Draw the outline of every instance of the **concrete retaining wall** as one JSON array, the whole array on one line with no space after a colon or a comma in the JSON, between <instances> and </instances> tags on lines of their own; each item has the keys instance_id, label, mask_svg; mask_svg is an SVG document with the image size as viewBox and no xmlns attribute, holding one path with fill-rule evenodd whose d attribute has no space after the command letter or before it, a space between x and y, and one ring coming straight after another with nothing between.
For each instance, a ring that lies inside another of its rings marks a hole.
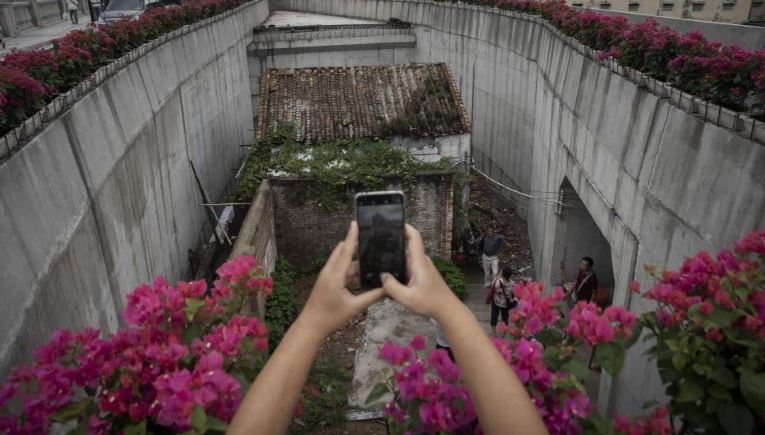
<instances>
[{"instance_id":1,"label":"concrete retaining wall","mask_svg":"<svg viewBox=\"0 0 765 435\"><path fill-rule=\"evenodd\" d=\"M35 347L47 341L53 329L93 325L109 331L117 328L125 296L132 288L162 273L171 281L184 278L188 269L187 252L209 236L201 197L191 171L190 161L211 198L217 198L228 189L244 151L240 146L253 140L252 109L250 103L246 47L252 36L252 29L269 14L267 1L257 0L199 26L192 26L140 57L86 95L0 166L0 245L3 249L0 316L0 379L10 365L27 359Z\"/></svg>"},{"instance_id":2,"label":"concrete retaining wall","mask_svg":"<svg viewBox=\"0 0 765 435\"><path fill-rule=\"evenodd\" d=\"M616 290L613 301L639 311L651 308L646 300L630 300L626 285L634 277L645 286L651 283L643 273L642 264L677 267L683 258L701 249L718 250L752 229L765 227L765 148L736 133L705 121L641 87L594 60L591 53L535 17L473 6L417 0L272 0L272 9L284 9L380 20L394 17L414 23L417 37L416 62L449 62L472 118L474 159L479 167L499 180L543 198L539 200L518 200L519 208L526 214L538 278L549 283L554 272L555 236L559 221L553 201L566 177L610 245ZM660 382L654 366L643 359L641 348L629 352L622 377L614 381L604 374L599 399L601 412L637 413L645 399L661 398Z\"/></svg>"}]
</instances>

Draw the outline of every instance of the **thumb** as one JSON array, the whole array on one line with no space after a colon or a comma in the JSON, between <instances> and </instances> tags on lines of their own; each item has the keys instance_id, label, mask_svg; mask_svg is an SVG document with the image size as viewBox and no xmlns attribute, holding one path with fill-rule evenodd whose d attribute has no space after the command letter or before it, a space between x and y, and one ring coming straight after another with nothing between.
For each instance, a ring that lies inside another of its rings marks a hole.
<instances>
[{"instance_id":1,"label":"thumb","mask_svg":"<svg viewBox=\"0 0 765 435\"><path fill-rule=\"evenodd\" d=\"M388 273L381 273L381 279L385 292L392 297L400 302L404 296L408 289L408 288L398 281L395 277Z\"/></svg>"},{"instance_id":2,"label":"thumb","mask_svg":"<svg viewBox=\"0 0 765 435\"><path fill-rule=\"evenodd\" d=\"M352 303L355 311L360 312L386 295L383 288L376 288L376 289L357 294L353 297L353 301Z\"/></svg>"}]
</instances>

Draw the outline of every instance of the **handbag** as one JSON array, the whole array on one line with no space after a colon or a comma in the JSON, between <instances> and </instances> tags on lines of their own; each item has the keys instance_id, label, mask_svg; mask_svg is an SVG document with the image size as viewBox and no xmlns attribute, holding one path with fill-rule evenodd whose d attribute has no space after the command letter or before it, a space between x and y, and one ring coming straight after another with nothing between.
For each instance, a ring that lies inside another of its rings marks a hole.
<instances>
[{"instance_id":1,"label":"handbag","mask_svg":"<svg viewBox=\"0 0 765 435\"><path fill-rule=\"evenodd\" d=\"M490 287L486 297L485 302L487 305L491 305L493 302L495 291L496 285L495 285L497 281L499 278L495 278Z\"/></svg>"}]
</instances>

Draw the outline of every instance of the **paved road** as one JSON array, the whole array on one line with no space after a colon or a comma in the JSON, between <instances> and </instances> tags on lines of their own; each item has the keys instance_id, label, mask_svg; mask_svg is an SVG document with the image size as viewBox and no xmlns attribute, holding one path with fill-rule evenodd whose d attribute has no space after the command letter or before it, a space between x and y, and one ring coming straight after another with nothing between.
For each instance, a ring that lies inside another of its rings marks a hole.
<instances>
[{"instance_id":1,"label":"paved road","mask_svg":"<svg viewBox=\"0 0 765 435\"><path fill-rule=\"evenodd\" d=\"M20 33L18 36L4 39L6 46L4 49L0 49L0 57L4 56L14 50L27 50L45 47L54 39L61 37L73 30L86 28L90 22L90 16L81 16L78 24L75 25L68 21L64 21L48 26L40 28L35 27Z\"/></svg>"}]
</instances>

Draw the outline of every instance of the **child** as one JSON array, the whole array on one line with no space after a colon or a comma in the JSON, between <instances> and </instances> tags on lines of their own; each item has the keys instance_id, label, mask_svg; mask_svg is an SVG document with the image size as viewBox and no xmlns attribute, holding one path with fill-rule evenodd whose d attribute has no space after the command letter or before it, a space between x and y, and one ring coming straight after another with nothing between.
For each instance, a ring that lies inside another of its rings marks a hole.
<instances>
[{"instance_id":1,"label":"child","mask_svg":"<svg viewBox=\"0 0 765 435\"><path fill-rule=\"evenodd\" d=\"M514 308L517 303L512 293L513 281L511 280L512 270L510 265L504 266L500 275L495 278L491 285L489 294L486 302L491 304L491 316L490 323L492 336L496 336L496 326L500 316L502 321L507 325L509 320L509 309Z\"/></svg>"}]
</instances>

